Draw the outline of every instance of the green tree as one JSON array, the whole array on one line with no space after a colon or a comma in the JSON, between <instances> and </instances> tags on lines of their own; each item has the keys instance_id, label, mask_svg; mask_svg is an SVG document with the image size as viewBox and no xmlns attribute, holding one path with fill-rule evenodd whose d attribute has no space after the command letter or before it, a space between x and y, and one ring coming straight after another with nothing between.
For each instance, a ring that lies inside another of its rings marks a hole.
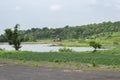
<instances>
[{"instance_id":1,"label":"green tree","mask_svg":"<svg viewBox=\"0 0 120 80\"><path fill-rule=\"evenodd\" d=\"M26 30L21 30L19 35L22 37L24 37L24 41L31 41L29 40L33 39L32 41L36 40L45 39L53 39L57 36L55 35L60 35L62 39L62 40L69 39L77 39L81 38L84 39L88 38L87 39L91 37L91 36L95 36L95 38L97 38L102 36L106 37L107 35L109 39L111 35L112 34L107 34L109 33L120 32L120 21L114 22L110 22L110 21L108 22L104 22L96 24L97 23L92 24L77 26L68 26L68 25L63 28L49 28L45 27L41 29L42 28L34 28ZM4 34L0 36L0 42L4 42L7 40L4 38ZM30 37L33 36L33 38Z\"/></svg>"},{"instance_id":2,"label":"green tree","mask_svg":"<svg viewBox=\"0 0 120 80\"><path fill-rule=\"evenodd\" d=\"M4 34L0 35L0 42L6 42L7 41L4 35L2 35Z\"/></svg>"},{"instance_id":3,"label":"green tree","mask_svg":"<svg viewBox=\"0 0 120 80\"><path fill-rule=\"evenodd\" d=\"M93 53L94 52L98 51L95 49L100 48L101 48L102 45L100 43L93 41L92 41L88 44L94 48L94 49Z\"/></svg>"},{"instance_id":4,"label":"green tree","mask_svg":"<svg viewBox=\"0 0 120 80\"><path fill-rule=\"evenodd\" d=\"M18 50L22 47L20 46L22 41L23 41L23 38L20 37L18 33L19 31L18 32L18 27L21 25L17 24L16 24L14 28L14 30L8 29L5 30L5 35L7 39L9 44L12 45L14 45L12 46L16 49L14 50Z\"/></svg>"}]
</instances>

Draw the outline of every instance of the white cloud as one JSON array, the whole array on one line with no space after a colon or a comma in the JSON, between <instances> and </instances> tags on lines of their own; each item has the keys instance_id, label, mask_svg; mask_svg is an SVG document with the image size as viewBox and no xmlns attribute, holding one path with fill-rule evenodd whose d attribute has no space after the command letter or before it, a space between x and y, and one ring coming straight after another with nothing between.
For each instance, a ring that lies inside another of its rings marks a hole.
<instances>
[{"instance_id":1,"label":"white cloud","mask_svg":"<svg viewBox=\"0 0 120 80\"><path fill-rule=\"evenodd\" d=\"M62 5L56 4L54 4L50 6L50 10L53 11L60 11L62 9Z\"/></svg>"}]
</instances>

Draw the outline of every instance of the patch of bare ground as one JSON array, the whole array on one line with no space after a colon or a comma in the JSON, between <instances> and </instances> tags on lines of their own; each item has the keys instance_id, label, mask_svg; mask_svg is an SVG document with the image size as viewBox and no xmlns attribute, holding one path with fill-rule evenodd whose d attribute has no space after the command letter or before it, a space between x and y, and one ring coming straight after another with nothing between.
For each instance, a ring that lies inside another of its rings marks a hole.
<instances>
[{"instance_id":1,"label":"patch of bare ground","mask_svg":"<svg viewBox=\"0 0 120 80\"><path fill-rule=\"evenodd\" d=\"M11 64L13 65L9 64L1 63L0 70L0 80L119 80L120 78L120 72L118 71L112 71L96 70L86 70L76 69L72 69L56 68L50 68L35 66L30 66L18 64Z\"/></svg>"}]
</instances>

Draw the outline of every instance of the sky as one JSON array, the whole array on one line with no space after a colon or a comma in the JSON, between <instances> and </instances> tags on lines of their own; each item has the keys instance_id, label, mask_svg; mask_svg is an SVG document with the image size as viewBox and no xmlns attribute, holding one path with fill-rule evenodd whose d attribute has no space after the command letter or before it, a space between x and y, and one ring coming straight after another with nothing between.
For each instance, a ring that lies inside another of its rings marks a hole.
<instances>
[{"instance_id":1,"label":"sky","mask_svg":"<svg viewBox=\"0 0 120 80\"><path fill-rule=\"evenodd\" d=\"M72 26L88 24L95 23L100 23L106 21L119 21L120 19L120 0L0 0L0 34L3 33L6 28L13 28L16 24L20 24L20 29L24 29L22 30L33 28L41 28L45 27L54 28L63 27L67 25Z\"/></svg>"}]
</instances>

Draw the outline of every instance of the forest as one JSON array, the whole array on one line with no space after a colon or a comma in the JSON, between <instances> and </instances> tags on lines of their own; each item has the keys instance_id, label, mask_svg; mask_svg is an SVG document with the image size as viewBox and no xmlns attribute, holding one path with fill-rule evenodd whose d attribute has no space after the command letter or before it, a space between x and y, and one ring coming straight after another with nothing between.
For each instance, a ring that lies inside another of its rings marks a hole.
<instances>
[{"instance_id":1,"label":"forest","mask_svg":"<svg viewBox=\"0 0 120 80\"><path fill-rule=\"evenodd\" d=\"M59 28L50 28L46 27L42 28L33 28L26 30L21 30L19 31L19 35L24 38L24 42L33 42L44 39L50 39L54 40L57 36L58 37L62 40L73 39L80 39L78 38L87 39L96 38L100 36L105 36L107 35L108 37L115 32L119 32L120 30L120 21L113 22L109 21L107 22L97 23L85 25L77 26L72 26L66 25L65 27ZM1 34L0 37L0 42L5 42L8 40L5 38L5 34Z\"/></svg>"}]
</instances>

